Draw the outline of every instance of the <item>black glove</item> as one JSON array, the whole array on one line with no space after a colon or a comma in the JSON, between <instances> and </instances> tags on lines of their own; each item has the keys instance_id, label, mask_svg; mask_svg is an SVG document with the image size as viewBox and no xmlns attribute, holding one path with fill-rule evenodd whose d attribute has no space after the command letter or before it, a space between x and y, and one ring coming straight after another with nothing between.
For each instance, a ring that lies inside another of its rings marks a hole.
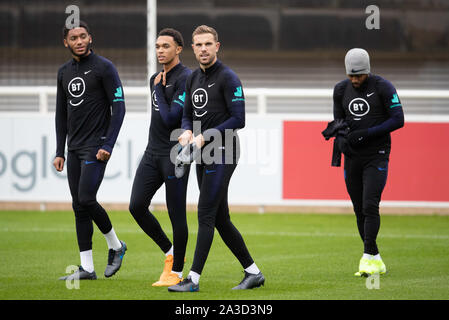
<instances>
[{"instance_id":1,"label":"black glove","mask_svg":"<svg viewBox=\"0 0 449 320\"><path fill-rule=\"evenodd\" d=\"M365 142L368 138L368 129L360 129L350 132L347 137L347 138L350 144L355 147L364 144Z\"/></svg>"},{"instance_id":2,"label":"black glove","mask_svg":"<svg viewBox=\"0 0 449 320\"><path fill-rule=\"evenodd\" d=\"M336 140L335 138L335 143L340 151L346 156L351 157L355 154L348 142L347 138L341 136L337 136ZM335 165L333 166L337 166L339 165Z\"/></svg>"},{"instance_id":3,"label":"black glove","mask_svg":"<svg viewBox=\"0 0 449 320\"><path fill-rule=\"evenodd\" d=\"M336 133L340 130L346 128L347 126L346 122L342 119L337 119L328 123L326 129L323 131L322 132L323 137L327 140L328 140L332 137L335 137Z\"/></svg>"},{"instance_id":4,"label":"black glove","mask_svg":"<svg viewBox=\"0 0 449 320\"><path fill-rule=\"evenodd\" d=\"M325 130L321 132L325 140L329 140L333 135L335 131L334 129L335 123L335 121L332 121L328 123L326 128Z\"/></svg>"}]
</instances>

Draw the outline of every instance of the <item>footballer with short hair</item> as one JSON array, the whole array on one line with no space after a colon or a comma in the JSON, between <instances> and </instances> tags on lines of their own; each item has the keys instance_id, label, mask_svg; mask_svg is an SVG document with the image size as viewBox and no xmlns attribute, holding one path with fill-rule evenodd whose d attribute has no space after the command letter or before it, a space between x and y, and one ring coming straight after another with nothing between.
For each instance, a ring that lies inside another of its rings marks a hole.
<instances>
[{"instance_id":1,"label":"footballer with short hair","mask_svg":"<svg viewBox=\"0 0 449 320\"><path fill-rule=\"evenodd\" d=\"M63 26L63 44L71 52L72 58L59 68L57 79L57 93L55 118L56 138L56 156L53 162L54 167L59 172L63 170L65 162L65 146L67 141L68 150L67 155L67 176L72 199L72 205L75 215L76 234L80 253L81 264L76 272L59 279L64 280L70 279L91 280L97 279L93 264L92 249L93 221L103 234L109 247L107 265L104 273L105 277L111 277L120 269L124 255L127 249L125 242L119 240L106 211L97 201L96 196L104 175L107 163L110 158L125 115L125 103L123 89L117 70L111 61L94 53L91 47L93 40L86 22L80 21L80 25L70 28Z\"/></svg>"},{"instance_id":2,"label":"footballer with short hair","mask_svg":"<svg viewBox=\"0 0 449 320\"><path fill-rule=\"evenodd\" d=\"M158 62L164 67L161 71L154 74L150 79L151 95L151 119L148 142L147 146L134 178L129 208L132 215L142 229L159 247L166 257L163 271L158 281L154 282L152 286L169 286L174 285L181 281L188 236L188 229L186 217L186 197L189 165L185 167L186 171L183 177L177 178L175 174L175 165L170 158L170 153L177 141L170 141L172 130L180 129L185 97L185 81L192 71L180 62L180 57L184 44L183 38L180 32L171 28L165 28L159 32L156 42L156 51ZM155 193L165 183L166 203L173 231L173 245L162 229L158 221L148 208Z\"/></svg>"}]
</instances>

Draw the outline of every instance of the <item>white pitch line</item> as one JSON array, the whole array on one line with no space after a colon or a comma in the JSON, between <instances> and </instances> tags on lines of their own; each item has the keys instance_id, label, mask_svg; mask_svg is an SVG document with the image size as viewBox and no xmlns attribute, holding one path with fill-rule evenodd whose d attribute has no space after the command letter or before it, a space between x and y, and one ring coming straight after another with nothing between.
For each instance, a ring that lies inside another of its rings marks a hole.
<instances>
[{"instance_id":1,"label":"white pitch line","mask_svg":"<svg viewBox=\"0 0 449 320\"><path fill-rule=\"evenodd\" d=\"M306 237L359 237L359 234L332 233L296 232L247 232L243 234L255 235L276 236ZM449 235L429 235L425 234L419 235L408 235L388 234L384 234L380 233L378 238L389 238L420 239L449 239Z\"/></svg>"},{"instance_id":2,"label":"white pitch line","mask_svg":"<svg viewBox=\"0 0 449 320\"><path fill-rule=\"evenodd\" d=\"M309 232L242 232L243 235L262 236L277 236L300 237L347 237L351 238L360 236L358 234L340 233L331 233ZM434 239L449 240L449 235L409 234L410 235L388 234L384 234L380 233L378 238L413 239ZM50 233L67 232L75 232L75 229L71 229L65 228L66 229L48 228L4 228L0 228L0 232L17 232L21 233L34 232ZM139 229L121 229L116 232L119 233L128 233L132 234L139 233L145 233ZM197 231L189 231L189 234L196 235ZM172 234L172 231L167 231L166 234Z\"/></svg>"}]
</instances>

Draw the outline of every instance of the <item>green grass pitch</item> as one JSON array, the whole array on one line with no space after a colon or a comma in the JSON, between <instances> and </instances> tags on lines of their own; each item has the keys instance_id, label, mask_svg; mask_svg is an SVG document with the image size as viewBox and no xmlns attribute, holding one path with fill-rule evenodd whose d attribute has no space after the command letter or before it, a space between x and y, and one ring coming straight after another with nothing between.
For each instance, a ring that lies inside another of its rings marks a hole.
<instances>
[{"instance_id":1,"label":"green grass pitch","mask_svg":"<svg viewBox=\"0 0 449 320\"><path fill-rule=\"evenodd\" d=\"M127 243L128 247L121 270L112 278L106 279L103 274L107 260L107 248L105 239L95 226L93 242L94 260L98 281L81 281L79 289L67 289L65 281L57 281L59 277L65 275L66 266L79 264L73 212L39 212L1 211L0 216L0 251L1 261L0 284L0 299L122 299L193 300L241 300L358 299L449 299L449 216L382 216L378 245L389 272L379 279L379 289L367 289L365 278L354 277L363 248L356 229L355 217L351 215L287 214L232 214L232 220L242 234L255 261L266 277L266 286L252 290L236 291L230 290L241 281L243 274L241 266L224 244L217 232L200 281L200 293L169 293L166 288L154 288L150 284L157 280L163 268L164 255L151 239L141 230L128 212L109 212L110 217L119 238ZM195 213L188 213L189 236L184 277L189 272L196 242L197 220ZM169 220L166 212L156 212L155 215L171 239L172 234Z\"/></svg>"}]
</instances>

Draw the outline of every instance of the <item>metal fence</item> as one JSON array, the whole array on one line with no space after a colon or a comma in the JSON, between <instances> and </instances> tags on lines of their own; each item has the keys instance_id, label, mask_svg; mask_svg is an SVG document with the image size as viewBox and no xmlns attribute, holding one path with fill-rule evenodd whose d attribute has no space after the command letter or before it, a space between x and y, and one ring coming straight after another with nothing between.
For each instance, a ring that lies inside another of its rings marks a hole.
<instances>
[{"instance_id":1,"label":"metal fence","mask_svg":"<svg viewBox=\"0 0 449 320\"><path fill-rule=\"evenodd\" d=\"M260 114L275 113L332 113L332 89L293 88L245 88L245 95L247 102L247 112ZM37 112L44 114L55 111L56 87L50 86L0 86L0 112ZM449 114L449 90L431 90L401 89L398 93L408 114L424 114L428 115ZM124 87L128 112L147 112L148 88L143 86L135 87ZM432 108L432 104L437 106Z\"/></svg>"}]
</instances>

